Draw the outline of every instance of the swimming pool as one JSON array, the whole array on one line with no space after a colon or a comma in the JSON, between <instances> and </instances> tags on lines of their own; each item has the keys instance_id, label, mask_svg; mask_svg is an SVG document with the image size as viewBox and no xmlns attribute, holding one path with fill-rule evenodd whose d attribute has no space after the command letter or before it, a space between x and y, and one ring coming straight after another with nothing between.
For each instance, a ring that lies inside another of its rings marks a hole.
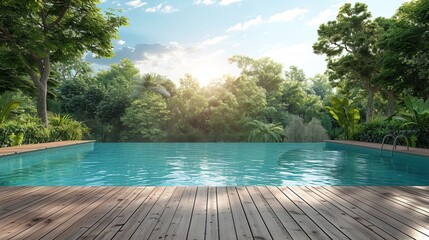
<instances>
[{"instance_id":1,"label":"swimming pool","mask_svg":"<svg viewBox=\"0 0 429 240\"><path fill-rule=\"evenodd\" d=\"M161 186L189 186L202 185L213 186L286 185L290 186L303 185L389 185L393 186L404 185L429 185L429 158L395 153L394 157L380 157L379 152L372 149L330 145L322 143L180 143L89 143L79 145L0 157L0 186L138 186L142 185Z\"/></svg>"}]
</instances>

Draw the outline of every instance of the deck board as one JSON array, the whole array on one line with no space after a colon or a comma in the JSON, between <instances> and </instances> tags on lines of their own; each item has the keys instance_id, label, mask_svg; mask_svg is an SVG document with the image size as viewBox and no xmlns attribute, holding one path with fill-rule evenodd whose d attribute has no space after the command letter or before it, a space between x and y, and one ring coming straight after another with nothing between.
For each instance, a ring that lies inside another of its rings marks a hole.
<instances>
[{"instance_id":1,"label":"deck board","mask_svg":"<svg viewBox=\"0 0 429 240\"><path fill-rule=\"evenodd\" d=\"M275 187L252 186L244 187L201 187L0 187L0 239L165 239L410 239L429 239L429 216L423 209L429 209L427 198L429 186L409 187L331 187L327 186Z\"/></svg>"}]
</instances>

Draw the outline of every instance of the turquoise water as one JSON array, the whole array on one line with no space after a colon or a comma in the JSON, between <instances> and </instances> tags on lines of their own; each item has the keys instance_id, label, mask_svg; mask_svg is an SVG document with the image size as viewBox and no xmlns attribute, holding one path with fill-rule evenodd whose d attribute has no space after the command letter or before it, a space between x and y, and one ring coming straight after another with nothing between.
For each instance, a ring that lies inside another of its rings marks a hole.
<instances>
[{"instance_id":1,"label":"turquoise water","mask_svg":"<svg viewBox=\"0 0 429 240\"><path fill-rule=\"evenodd\" d=\"M393 158L379 156L379 152L375 150L332 145L325 146L325 143L271 143L267 144L259 143L92 143L14 155L0 158L0 186L117 186L121 185L132 186L143 185L166 186L179 185L183 186L196 185L225 186L261 185L429 185L429 158L406 155L395 154Z\"/></svg>"}]
</instances>

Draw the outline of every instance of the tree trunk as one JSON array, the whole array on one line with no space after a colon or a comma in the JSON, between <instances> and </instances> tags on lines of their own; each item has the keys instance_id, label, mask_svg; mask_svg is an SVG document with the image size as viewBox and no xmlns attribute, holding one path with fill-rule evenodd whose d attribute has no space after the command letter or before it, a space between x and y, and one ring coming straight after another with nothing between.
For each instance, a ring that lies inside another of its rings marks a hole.
<instances>
[{"instance_id":1,"label":"tree trunk","mask_svg":"<svg viewBox=\"0 0 429 240\"><path fill-rule=\"evenodd\" d=\"M389 117L393 115L394 114L395 100L395 96L393 91L388 90L387 92L388 104L387 114Z\"/></svg>"},{"instance_id":2,"label":"tree trunk","mask_svg":"<svg viewBox=\"0 0 429 240\"><path fill-rule=\"evenodd\" d=\"M45 88L37 88L37 94L38 92L37 101L37 113L42 122L45 127L48 127L47 110L47 87Z\"/></svg>"},{"instance_id":3,"label":"tree trunk","mask_svg":"<svg viewBox=\"0 0 429 240\"><path fill-rule=\"evenodd\" d=\"M48 84L47 83L49 78L50 72L50 55L48 50L46 55L43 59L35 57L37 61L36 60L39 72L39 76L29 67L29 73L32 80L37 90L37 115L41 120L44 127L48 127L47 110L47 93L48 89L47 88Z\"/></svg>"},{"instance_id":4,"label":"tree trunk","mask_svg":"<svg viewBox=\"0 0 429 240\"><path fill-rule=\"evenodd\" d=\"M366 118L365 122L367 123L372 119L373 113L373 105L375 92L374 91L371 87L367 87L368 96L366 110Z\"/></svg>"}]
</instances>

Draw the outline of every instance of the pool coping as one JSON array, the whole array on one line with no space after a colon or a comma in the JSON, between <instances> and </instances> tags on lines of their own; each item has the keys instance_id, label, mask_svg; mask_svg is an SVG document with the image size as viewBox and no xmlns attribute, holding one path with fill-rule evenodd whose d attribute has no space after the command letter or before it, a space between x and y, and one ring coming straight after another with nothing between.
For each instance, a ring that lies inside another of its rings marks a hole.
<instances>
[{"instance_id":1,"label":"pool coping","mask_svg":"<svg viewBox=\"0 0 429 240\"><path fill-rule=\"evenodd\" d=\"M382 145L383 144L368 142L355 141L347 140L328 140L324 142L331 143L333 143L347 145L355 146L359 147L363 147L380 150ZM399 153L416 155L420 156L429 157L429 149L417 148L410 147L408 151L406 146L400 146L398 145L396 150L393 152L399 152ZM388 144L384 144L383 151L388 151L388 152L392 151L393 147L393 145Z\"/></svg>"},{"instance_id":2,"label":"pool coping","mask_svg":"<svg viewBox=\"0 0 429 240\"><path fill-rule=\"evenodd\" d=\"M68 141L50 142L46 143L30 144L12 147L0 148L0 156L4 156L22 153L48 149L74 145L76 145L95 142L95 140L75 140L73 141Z\"/></svg>"}]
</instances>

